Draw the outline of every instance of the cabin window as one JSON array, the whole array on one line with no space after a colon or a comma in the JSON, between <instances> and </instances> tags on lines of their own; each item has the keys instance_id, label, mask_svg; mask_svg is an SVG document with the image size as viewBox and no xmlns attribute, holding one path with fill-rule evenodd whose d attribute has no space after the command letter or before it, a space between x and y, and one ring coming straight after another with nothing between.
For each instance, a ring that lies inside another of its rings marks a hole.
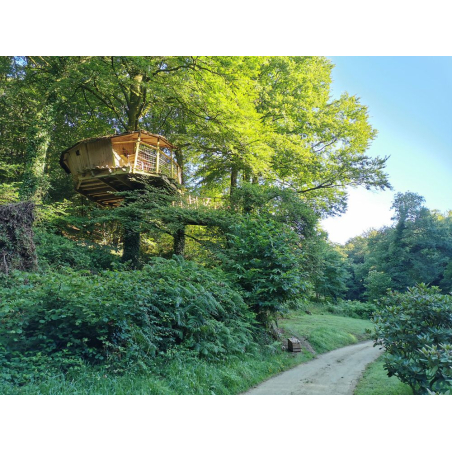
<instances>
[{"instance_id":1,"label":"cabin window","mask_svg":"<svg viewBox=\"0 0 452 452\"><path fill-rule=\"evenodd\" d=\"M80 151L78 148L75 152L77 156L80 156Z\"/></svg>"}]
</instances>

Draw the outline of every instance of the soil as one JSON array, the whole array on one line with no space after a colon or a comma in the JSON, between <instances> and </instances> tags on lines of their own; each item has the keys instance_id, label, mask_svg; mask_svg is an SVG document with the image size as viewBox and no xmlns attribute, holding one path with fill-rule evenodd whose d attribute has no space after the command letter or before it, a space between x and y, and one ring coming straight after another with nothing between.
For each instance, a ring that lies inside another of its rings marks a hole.
<instances>
[{"instance_id":1,"label":"soil","mask_svg":"<svg viewBox=\"0 0 452 452\"><path fill-rule=\"evenodd\" d=\"M277 375L245 393L245 395L351 395L364 370L368 364L378 358L382 351L379 347L373 347L373 341L367 341L345 347L320 355L313 360Z\"/></svg>"}]
</instances>

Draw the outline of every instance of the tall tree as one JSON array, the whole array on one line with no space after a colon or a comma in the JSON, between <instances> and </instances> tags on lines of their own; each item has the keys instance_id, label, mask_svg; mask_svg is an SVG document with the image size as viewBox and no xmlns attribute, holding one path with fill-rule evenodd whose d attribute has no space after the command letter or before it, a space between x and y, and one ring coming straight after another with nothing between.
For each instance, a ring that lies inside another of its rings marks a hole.
<instances>
[{"instance_id":1,"label":"tall tree","mask_svg":"<svg viewBox=\"0 0 452 452\"><path fill-rule=\"evenodd\" d=\"M349 293L356 298L373 298L383 295L387 288L403 291L408 287L421 283L439 286L446 292L452 288L450 277L450 262L452 258L452 230L450 218L428 209L423 206L424 198L416 193L396 193L392 207L394 208L393 225L353 239L346 244L345 249L351 261L351 268L354 278L352 283L349 287Z\"/></svg>"},{"instance_id":2,"label":"tall tree","mask_svg":"<svg viewBox=\"0 0 452 452\"><path fill-rule=\"evenodd\" d=\"M26 155L27 167L22 169L22 197L30 197L32 192L43 193L45 175L50 173L49 193L57 199L67 190L67 178L60 172L52 172L58 166L58 152L81 138L142 128L164 135L178 147L176 157L183 170L183 178L189 189L210 196L231 194L235 188L250 182L276 187L287 187L324 215L344 210L346 205L345 189L349 186L385 188L390 185L383 170L387 159L366 157L366 151L377 133L369 124L367 110L356 97L345 94L336 99L331 98L330 88L332 64L324 57L131 57L100 56L96 57L32 57L23 59L2 60L9 69L3 73L17 73L15 82L7 85L19 87L33 111L26 123L25 132L14 133L26 137L19 150ZM175 232L175 249L183 249L183 230ZM137 250L138 236L126 237L126 248ZM7 123L6 118L0 118L0 126Z\"/></svg>"}]
</instances>

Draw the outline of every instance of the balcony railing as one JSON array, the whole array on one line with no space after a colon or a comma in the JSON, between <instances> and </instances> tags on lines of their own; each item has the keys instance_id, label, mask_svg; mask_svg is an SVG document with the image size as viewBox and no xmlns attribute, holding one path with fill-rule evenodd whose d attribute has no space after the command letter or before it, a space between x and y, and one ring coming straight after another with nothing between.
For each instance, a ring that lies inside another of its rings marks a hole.
<instances>
[{"instance_id":1,"label":"balcony railing","mask_svg":"<svg viewBox=\"0 0 452 452\"><path fill-rule=\"evenodd\" d=\"M136 154L129 156L129 165L133 168L133 172L141 172L159 174L165 175L175 180L179 183L181 183L181 168L174 159L172 149L169 155L161 149L143 143L139 143L138 150Z\"/></svg>"}]
</instances>

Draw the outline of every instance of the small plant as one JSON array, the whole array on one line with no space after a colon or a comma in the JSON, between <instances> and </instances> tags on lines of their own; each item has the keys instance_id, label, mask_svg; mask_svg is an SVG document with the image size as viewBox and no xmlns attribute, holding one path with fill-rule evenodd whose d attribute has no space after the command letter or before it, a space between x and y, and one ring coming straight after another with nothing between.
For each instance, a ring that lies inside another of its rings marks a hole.
<instances>
[{"instance_id":1,"label":"small plant","mask_svg":"<svg viewBox=\"0 0 452 452\"><path fill-rule=\"evenodd\" d=\"M452 388L452 296L442 295L437 287L427 287L424 283L409 289L406 293L390 292L388 297L379 302L377 311L373 320L376 328L375 337L376 345L382 345L386 351L385 367L389 376L395 375L403 382L409 385L415 394L440 393L445 393Z\"/></svg>"}]
</instances>

